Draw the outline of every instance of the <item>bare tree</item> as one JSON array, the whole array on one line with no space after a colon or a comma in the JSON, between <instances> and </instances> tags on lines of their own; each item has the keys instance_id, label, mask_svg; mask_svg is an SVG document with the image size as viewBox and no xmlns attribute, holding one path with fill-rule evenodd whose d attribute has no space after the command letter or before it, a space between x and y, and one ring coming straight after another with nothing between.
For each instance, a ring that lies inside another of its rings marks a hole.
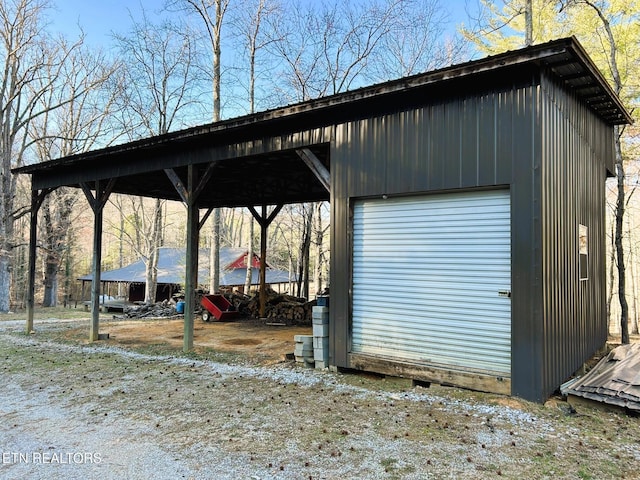
<instances>
[{"instance_id":1,"label":"bare tree","mask_svg":"<svg viewBox=\"0 0 640 480\"><path fill-rule=\"evenodd\" d=\"M275 40L263 34L263 21L265 17L273 14L278 8L276 3L272 0L246 0L235 10L236 14L231 23L235 34L242 42L249 68L247 92L249 101L249 113L254 113L256 106L256 69L258 53ZM247 259L244 292L249 293L252 282L252 261L254 249L253 243L254 239L254 219L250 215L249 222L249 230L247 242Z\"/></svg>"},{"instance_id":2,"label":"bare tree","mask_svg":"<svg viewBox=\"0 0 640 480\"><path fill-rule=\"evenodd\" d=\"M325 202L318 202L315 204L314 233L314 242L316 249L316 254L314 270L314 281L316 294L320 292L323 288L323 273L326 262L325 258L324 239L328 226L324 222L325 215L323 215L323 211L326 204Z\"/></svg>"},{"instance_id":3,"label":"bare tree","mask_svg":"<svg viewBox=\"0 0 640 480\"><path fill-rule=\"evenodd\" d=\"M106 131L105 123L113 104L114 94L103 87L117 67L108 62L101 53L83 48L74 51L69 55L59 74L59 82L54 88L44 91L39 98L40 107L44 113L39 117L33 120L28 133L40 160L50 160L83 152L92 148L103 139ZM78 198L78 191L74 189L60 188L47 196L42 206L44 236L41 236L44 255L44 294L43 307L57 306L58 290L58 273L60 272L64 256L69 254L68 243L74 207ZM41 77L33 83L48 82L47 77ZM53 105L60 105L57 109L51 109ZM66 278L65 285L70 282Z\"/></svg>"},{"instance_id":4,"label":"bare tree","mask_svg":"<svg viewBox=\"0 0 640 480\"><path fill-rule=\"evenodd\" d=\"M69 57L81 45L81 40L71 44L48 36L44 29L45 23L44 14L49 5L46 0L0 1L0 59L2 73L0 77L0 312L8 311L10 304L10 296L12 253L15 244L14 233L14 222L18 216L26 213L25 209L15 209L16 179L10 172L10 168L23 165L35 139L28 134L35 119L68 103L83 92L67 91L67 95L49 103L42 103L42 97L59 86Z\"/></svg>"},{"instance_id":5,"label":"bare tree","mask_svg":"<svg viewBox=\"0 0 640 480\"><path fill-rule=\"evenodd\" d=\"M524 12L525 24L525 46L531 46L533 43L533 15L532 0L525 0Z\"/></svg>"},{"instance_id":6,"label":"bare tree","mask_svg":"<svg viewBox=\"0 0 640 480\"><path fill-rule=\"evenodd\" d=\"M479 46L482 51L492 54L499 53L514 48L531 45L540 42L572 34L574 26L563 17L564 13L557 10L558 0L545 0L533 2L533 0L479 0L477 12L472 13L468 12L469 20L469 25L462 27L461 32L465 38Z\"/></svg>"},{"instance_id":7,"label":"bare tree","mask_svg":"<svg viewBox=\"0 0 640 480\"><path fill-rule=\"evenodd\" d=\"M152 23L144 11L140 22L132 21L131 31L126 35L114 35L119 47L124 67L125 80L121 100L122 118L122 128L129 132L129 136L166 134L175 126L182 126L190 113L201 105L199 98L199 78L197 74L197 54L194 43L194 36L186 26L165 21L157 25ZM154 302L156 293L158 252L161 245L163 201L156 199L150 211L143 206L143 201L139 198L139 207L133 210L138 212L135 218L136 226L144 232L140 253L145 262L146 270L145 303Z\"/></svg>"},{"instance_id":8,"label":"bare tree","mask_svg":"<svg viewBox=\"0 0 640 480\"><path fill-rule=\"evenodd\" d=\"M442 32L440 22L445 16L435 0L369 0L364 2L327 2L322 4L296 1L271 14L267 19L271 41L266 46L280 66L274 67L279 74L271 76L280 80L275 86L281 97L281 103L300 101L346 91L374 80L413 73L418 69L444 64L454 59L459 48L450 42L448 52L438 38ZM323 256L321 241L311 242L312 231L320 232L314 227L313 214L321 209L320 205L304 206L305 213L301 239L301 250L298 256L298 295L308 296L310 246L315 242L318 248L315 259L316 269L320 268Z\"/></svg>"},{"instance_id":9,"label":"bare tree","mask_svg":"<svg viewBox=\"0 0 640 480\"><path fill-rule=\"evenodd\" d=\"M384 81L394 78L398 78L446 66L461 60L466 52L468 43L456 33L451 34L446 31L448 15L438 0L405 0L399 3L391 22L389 33L383 36L379 47L375 51L366 76L372 81Z\"/></svg>"},{"instance_id":10,"label":"bare tree","mask_svg":"<svg viewBox=\"0 0 640 480\"><path fill-rule=\"evenodd\" d=\"M123 65L123 90L119 101L121 110L120 127L131 138L165 134L173 129L188 126L196 122L202 107L200 92L203 80L198 63L201 59L195 45L196 35L186 25L165 21L155 25L143 10L140 22L131 19L132 25L127 35L114 34Z\"/></svg>"},{"instance_id":11,"label":"bare tree","mask_svg":"<svg viewBox=\"0 0 640 480\"><path fill-rule=\"evenodd\" d=\"M195 15L203 22L212 55L212 78L213 122L221 120L221 85L222 77L221 73L222 31L225 15L231 0L172 0L169 8L175 8ZM220 266L219 261L220 239L220 209L215 208L212 215L212 227L210 237L211 248L210 253L210 291L215 293L219 288L219 274Z\"/></svg>"},{"instance_id":12,"label":"bare tree","mask_svg":"<svg viewBox=\"0 0 640 480\"><path fill-rule=\"evenodd\" d=\"M629 309L626 294L626 275L625 254L623 242L624 219L626 202L625 195L625 169L621 138L624 129L617 125L614 128L615 165L617 178L617 195L615 221L615 230L614 241L617 261L618 285L618 299L620 303L621 311L620 323L621 327L621 341L624 345L629 343ZM620 96L624 87L618 66L618 45L610 22L601 5L589 0L569 0L560 2L563 8L586 6L594 11L601 23L605 33L602 37L603 48L607 55L607 61L615 93Z\"/></svg>"}]
</instances>

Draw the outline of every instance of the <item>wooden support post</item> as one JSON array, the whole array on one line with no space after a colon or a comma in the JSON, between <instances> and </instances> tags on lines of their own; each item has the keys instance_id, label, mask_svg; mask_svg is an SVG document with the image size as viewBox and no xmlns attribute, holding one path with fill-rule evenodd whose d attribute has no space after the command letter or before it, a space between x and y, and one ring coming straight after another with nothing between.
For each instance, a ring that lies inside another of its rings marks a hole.
<instances>
[{"instance_id":1,"label":"wooden support post","mask_svg":"<svg viewBox=\"0 0 640 480\"><path fill-rule=\"evenodd\" d=\"M29 262L28 269L27 304L26 334L30 334L34 329L35 284L36 262L37 232L37 220L38 212L45 198L53 189L46 189L41 191L32 190L30 218Z\"/></svg>"},{"instance_id":2,"label":"wooden support post","mask_svg":"<svg viewBox=\"0 0 640 480\"><path fill-rule=\"evenodd\" d=\"M103 217L103 209L99 207L94 210L94 227L93 250L93 257L92 266L93 274L91 290L92 318L90 328L90 341L97 341L99 337L99 322L101 279L101 257L102 239Z\"/></svg>"},{"instance_id":3,"label":"wooden support post","mask_svg":"<svg viewBox=\"0 0 640 480\"><path fill-rule=\"evenodd\" d=\"M192 165L188 165L187 194L187 222L186 245L186 270L184 324L183 351L186 352L192 351L194 346L194 328L195 294L197 286L198 262L199 226L199 211L197 203L197 199L193 193L196 186L197 178L197 169Z\"/></svg>"},{"instance_id":4,"label":"wooden support post","mask_svg":"<svg viewBox=\"0 0 640 480\"><path fill-rule=\"evenodd\" d=\"M81 184L82 189L94 213L94 229L93 250L92 273L91 300L91 310L92 316L90 328L90 341L97 341L99 337L100 290L101 284L100 278L101 272L101 260L103 217L103 209L115 184L116 179L110 179L106 186L104 181L96 180L95 185L95 196L93 195L89 186L85 183Z\"/></svg>"},{"instance_id":5,"label":"wooden support post","mask_svg":"<svg viewBox=\"0 0 640 480\"><path fill-rule=\"evenodd\" d=\"M260 259L261 257L259 275L259 298L260 302L259 309L260 317L264 319L266 308L266 261L267 239L267 234L268 224L263 220L260 224L261 231L260 244ZM262 205L262 218L266 219L266 205Z\"/></svg>"},{"instance_id":6,"label":"wooden support post","mask_svg":"<svg viewBox=\"0 0 640 480\"><path fill-rule=\"evenodd\" d=\"M284 205L277 205L272 212L267 216L267 205L262 205L262 214L258 214L254 207L250 206L248 208L260 226L261 230L261 243L259 281L260 281L259 292L259 298L260 302L259 313L260 317L264 317L266 308L266 260L267 238L267 229Z\"/></svg>"},{"instance_id":7,"label":"wooden support post","mask_svg":"<svg viewBox=\"0 0 640 480\"><path fill-rule=\"evenodd\" d=\"M187 209L186 257L185 292L185 301L183 335L183 352L193 351L194 343L195 298L198 281L199 231L213 209L209 210L202 221L199 220L199 209L198 200L199 196L204 190L214 171L215 164L213 163L208 166L203 175L199 179L197 166L191 164L187 168L187 177L186 185L174 169L166 169L165 172L186 205Z\"/></svg>"}]
</instances>

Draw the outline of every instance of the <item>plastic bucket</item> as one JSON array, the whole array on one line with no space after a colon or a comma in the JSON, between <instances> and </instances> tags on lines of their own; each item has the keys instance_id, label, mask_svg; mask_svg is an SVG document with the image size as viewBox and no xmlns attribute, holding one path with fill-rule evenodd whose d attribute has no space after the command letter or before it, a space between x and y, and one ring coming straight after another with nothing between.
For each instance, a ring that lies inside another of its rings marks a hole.
<instances>
[{"instance_id":1,"label":"plastic bucket","mask_svg":"<svg viewBox=\"0 0 640 480\"><path fill-rule=\"evenodd\" d=\"M182 300L181 300L177 302L176 307L176 312L182 314L180 313L184 313L184 308L185 302Z\"/></svg>"}]
</instances>

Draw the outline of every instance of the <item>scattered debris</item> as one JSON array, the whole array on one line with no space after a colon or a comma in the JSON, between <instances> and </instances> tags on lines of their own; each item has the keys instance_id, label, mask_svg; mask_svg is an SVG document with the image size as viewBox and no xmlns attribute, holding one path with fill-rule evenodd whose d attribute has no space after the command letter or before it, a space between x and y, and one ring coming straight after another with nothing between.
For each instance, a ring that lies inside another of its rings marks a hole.
<instances>
[{"instance_id":1,"label":"scattered debris","mask_svg":"<svg viewBox=\"0 0 640 480\"><path fill-rule=\"evenodd\" d=\"M607 356L603 357L595 367L585 375L572 380L561 387L561 393L569 398L570 403L572 398L578 397L609 405L624 408L640 414L640 344L634 344L620 345L611 351Z\"/></svg>"}]
</instances>

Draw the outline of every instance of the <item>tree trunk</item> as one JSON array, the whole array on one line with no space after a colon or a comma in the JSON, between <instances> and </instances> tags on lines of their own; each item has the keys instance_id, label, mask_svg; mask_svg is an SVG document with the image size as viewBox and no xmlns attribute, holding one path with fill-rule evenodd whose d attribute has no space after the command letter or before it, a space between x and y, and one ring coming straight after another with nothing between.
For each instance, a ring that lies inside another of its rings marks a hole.
<instances>
[{"instance_id":1,"label":"tree trunk","mask_svg":"<svg viewBox=\"0 0 640 480\"><path fill-rule=\"evenodd\" d=\"M525 5L525 46L527 47L533 45L533 15L532 0L526 0Z\"/></svg>"},{"instance_id":2,"label":"tree trunk","mask_svg":"<svg viewBox=\"0 0 640 480\"><path fill-rule=\"evenodd\" d=\"M635 265L636 261L635 250L633 246L633 231L634 231L630 215L626 215L627 225L628 249L629 272L631 292L631 307L629 311L630 329L630 334L637 334L637 318L638 320L637 305L636 278L636 270Z\"/></svg>"},{"instance_id":3,"label":"tree trunk","mask_svg":"<svg viewBox=\"0 0 640 480\"><path fill-rule=\"evenodd\" d=\"M155 303L157 290L157 271L159 256L159 249L161 245L162 231L162 201L156 198L152 222L153 221L149 248L149 252L145 274L146 278L145 297L145 304Z\"/></svg>"},{"instance_id":4,"label":"tree trunk","mask_svg":"<svg viewBox=\"0 0 640 480\"><path fill-rule=\"evenodd\" d=\"M211 235L210 266L210 293L215 293L219 291L220 274L219 276L220 268L220 261L219 257L220 247L220 209L216 207L213 211L213 215Z\"/></svg>"},{"instance_id":5,"label":"tree trunk","mask_svg":"<svg viewBox=\"0 0 640 480\"><path fill-rule=\"evenodd\" d=\"M310 250L312 229L314 209L312 205L305 205L303 216L303 228L299 254L298 277L298 297L308 298L309 290L309 270Z\"/></svg>"},{"instance_id":6,"label":"tree trunk","mask_svg":"<svg viewBox=\"0 0 640 480\"><path fill-rule=\"evenodd\" d=\"M73 272L72 251L73 240L74 236L73 229L70 229L67 234L66 248L64 258L65 265L64 272L64 279L63 296L64 294L63 307L69 307L72 297L72 290L73 280L72 276Z\"/></svg>"},{"instance_id":7,"label":"tree trunk","mask_svg":"<svg viewBox=\"0 0 640 480\"><path fill-rule=\"evenodd\" d=\"M324 254L323 247L323 240L324 234L322 220L322 202L317 202L315 205L316 210L315 227L316 258L314 272L315 291L316 295L322 290L323 286L322 270L323 266L323 258Z\"/></svg>"},{"instance_id":8,"label":"tree trunk","mask_svg":"<svg viewBox=\"0 0 640 480\"><path fill-rule=\"evenodd\" d=\"M52 195L48 195L44 201L42 207L43 215L44 219L45 237L44 241L45 245L45 253L44 290L43 307L56 307L57 273L58 263L55 257L53 241L54 232L51 203L52 201Z\"/></svg>"},{"instance_id":9,"label":"tree trunk","mask_svg":"<svg viewBox=\"0 0 640 480\"><path fill-rule=\"evenodd\" d=\"M606 307L606 311L608 330L609 334L613 331L614 319L611 309L615 288L615 274L614 276L616 259L615 240L614 227L616 222L611 222L611 248L609 258L609 277Z\"/></svg>"},{"instance_id":10,"label":"tree trunk","mask_svg":"<svg viewBox=\"0 0 640 480\"><path fill-rule=\"evenodd\" d=\"M14 209L15 180L10 172L11 164L11 160L9 152L0 152L2 156L2 168L0 171L0 275L0 313L5 313L10 311L11 285L12 277L11 272L12 268L14 220L12 213ZM7 142L0 142L1 146Z\"/></svg>"},{"instance_id":11,"label":"tree trunk","mask_svg":"<svg viewBox=\"0 0 640 480\"><path fill-rule=\"evenodd\" d=\"M0 246L0 313L7 313L10 309L10 295L11 275L10 271L11 259L11 254L6 246Z\"/></svg>"},{"instance_id":12,"label":"tree trunk","mask_svg":"<svg viewBox=\"0 0 640 480\"><path fill-rule=\"evenodd\" d=\"M77 199L77 191L64 188L60 188L46 197L42 206L45 233L43 241L44 263L44 290L43 307L54 307L58 305L59 283L59 276L63 259L68 248L69 238L73 208Z\"/></svg>"},{"instance_id":13,"label":"tree trunk","mask_svg":"<svg viewBox=\"0 0 640 480\"><path fill-rule=\"evenodd\" d=\"M617 261L618 281L618 295L621 311L620 321L621 335L621 341L624 345L629 343L628 313L628 305L626 297L626 277L623 240L623 222L625 210L625 174L621 150L619 135L619 127L614 125L614 134L616 138L615 147L616 158L617 188L616 216L615 223L615 245Z\"/></svg>"},{"instance_id":14,"label":"tree trunk","mask_svg":"<svg viewBox=\"0 0 640 480\"><path fill-rule=\"evenodd\" d=\"M249 218L249 235L247 245L247 251L246 271L244 291L245 294L249 294L251 286L252 280L253 241L254 231L254 222L253 218Z\"/></svg>"},{"instance_id":15,"label":"tree trunk","mask_svg":"<svg viewBox=\"0 0 640 480\"><path fill-rule=\"evenodd\" d=\"M57 307L58 276L59 260L49 252L45 261L44 290L43 307Z\"/></svg>"}]
</instances>

